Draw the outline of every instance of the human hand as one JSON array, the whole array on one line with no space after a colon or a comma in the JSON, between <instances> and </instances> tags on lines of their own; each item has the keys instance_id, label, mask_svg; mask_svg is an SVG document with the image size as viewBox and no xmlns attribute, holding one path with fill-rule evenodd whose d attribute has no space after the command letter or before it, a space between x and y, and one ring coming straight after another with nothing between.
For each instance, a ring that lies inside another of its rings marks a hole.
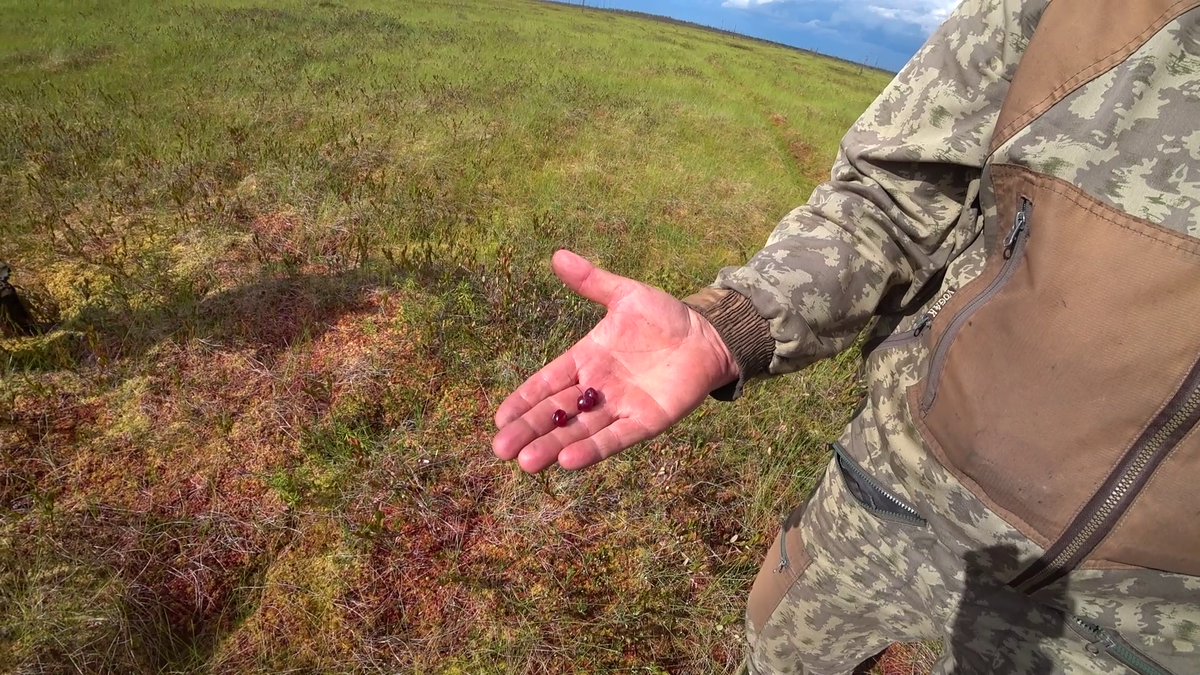
<instances>
[{"instance_id":1,"label":"human hand","mask_svg":"<svg viewBox=\"0 0 1200 675\"><path fill-rule=\"evenodd\" d=\"M711 323L678 299L652 286L602 270L575 254L561 249L552 258L552 271L573 291L608 308L606 316L580 341L528 379L501 403L494 418L499 430L493 440L493 452L503 460L516 459L522 469L533 474L557 463L565 469L579 469L596 463L642 441L654 437L698 407L711 390L737 379L739 371L735 361ZM579 412L576 401L588 386L599 392L599 403L589 412ZM556 409L565 410L571 418L564 427L556 427L551 418Z\"/></svg>"}]
</instances>

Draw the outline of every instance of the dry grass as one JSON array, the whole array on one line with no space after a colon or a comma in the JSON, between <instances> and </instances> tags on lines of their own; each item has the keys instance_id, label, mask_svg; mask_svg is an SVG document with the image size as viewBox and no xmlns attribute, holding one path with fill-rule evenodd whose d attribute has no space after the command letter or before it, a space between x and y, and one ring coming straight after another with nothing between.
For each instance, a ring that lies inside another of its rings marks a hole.
<instances>
[{"instance_id":1,"label":"dry grass","mask_svg":"<svg viewBox=\"0 0 1200 675\"><path fill-rule=\"evenodd\" d=\"M871 672L876 675L925 675L931 671L941 653L941 643L920 643L896 644L886 650L875 667Z\"/></svg>"}]
</instances>

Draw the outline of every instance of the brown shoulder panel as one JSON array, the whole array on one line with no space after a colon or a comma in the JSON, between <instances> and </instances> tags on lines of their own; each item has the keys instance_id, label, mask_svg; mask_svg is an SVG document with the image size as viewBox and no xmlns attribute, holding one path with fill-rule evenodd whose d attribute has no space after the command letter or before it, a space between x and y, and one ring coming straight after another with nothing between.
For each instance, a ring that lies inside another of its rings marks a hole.
<instances>
[{"instance_id":1,"label":"brown shoulder panel","mask_svg":"<svg viewBox=\"0 0 1200 675\"><path fill-rule=\"evenodd\" d=\"M1161 28L1184 13L1200 5L1200 0L1052 0L1047 7L1022 57L999 115L990 148L992 153L1015 133L1073 91L1126 59Z\"/></svg>"}]
</instances>

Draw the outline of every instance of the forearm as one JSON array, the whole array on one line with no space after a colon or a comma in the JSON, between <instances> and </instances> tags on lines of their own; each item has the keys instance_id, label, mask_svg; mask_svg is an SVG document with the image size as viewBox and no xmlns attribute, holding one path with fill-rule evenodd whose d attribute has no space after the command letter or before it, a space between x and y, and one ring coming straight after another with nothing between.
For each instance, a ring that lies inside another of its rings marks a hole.
<instances>
[{"instance_id":1,"label":"forearm","mask_svg":"<svg viewBox=\"0 0 1200 675\"><path fill-rule=\"evenodd\" d=\"M1045 2L1040 0L990 2L966 0L846 134L829 180L816 188L807 203L788 214L770 236L764 248L744 265L721 270L712 289L745 297L748 303L725 302L741 311L718 314L699 308L723 336L731 330L730 322L767 332L773 342L770 360L762 358L762 334L729 345L743 368L739 383L756 376L794 371L847 348L875 314L904 308L979 233L971 210L996 117L1023 47ZM747 303L758 317L757 325L747 314Z\"/></svg>"}]
</instances>

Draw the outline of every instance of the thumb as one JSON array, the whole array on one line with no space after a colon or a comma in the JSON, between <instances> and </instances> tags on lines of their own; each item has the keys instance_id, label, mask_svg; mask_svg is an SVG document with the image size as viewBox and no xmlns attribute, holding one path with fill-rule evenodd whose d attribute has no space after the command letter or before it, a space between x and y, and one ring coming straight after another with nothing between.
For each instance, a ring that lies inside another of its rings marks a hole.
<instances>
[{"instance_id":1,"label":"thumb","mask_svg":"<svg viewBox=\"0 0 1200 675\"><path fill-rule=\"evenodd\" d=\"M554 272L569 288L588 299L608 307L632 291L636 281L601 269L580 256L564 249L556 252L552 258L551 265Z\"/></svg>"}]
</instances>

